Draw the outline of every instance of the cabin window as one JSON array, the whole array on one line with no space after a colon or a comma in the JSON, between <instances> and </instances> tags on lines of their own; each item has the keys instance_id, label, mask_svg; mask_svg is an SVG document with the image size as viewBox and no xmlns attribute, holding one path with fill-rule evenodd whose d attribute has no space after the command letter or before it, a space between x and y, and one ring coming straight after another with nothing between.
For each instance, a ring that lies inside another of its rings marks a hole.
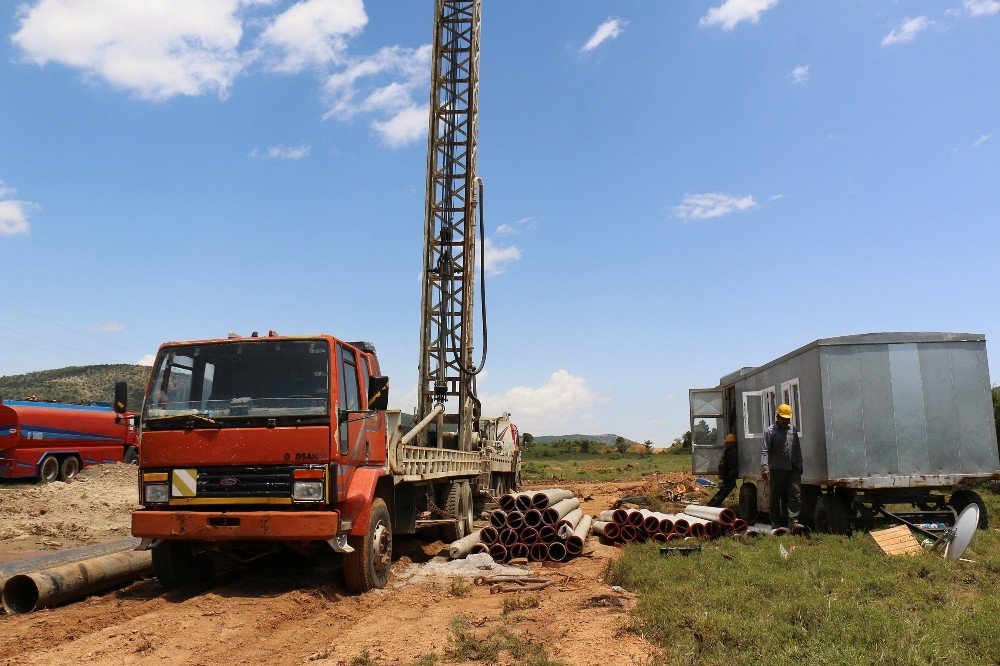
<instances>
[{"instance_id":1,"label":"cabin window","mask_svg":"<svg viewBox=\"0 0 1000 666\"><path fill-rule=\"evenodd\" d=\"M744 431L745 437L749 439L760 438L763 436L764 428L764 412L762 391L743 392L743 403Z\"/></svg>"},{"instance_id":2,"label":"cabin window","mask_svg":"<svg viewBox=\"0 0 1000 666\"><path fill-rule=\"evenodd\" d=\"M777 405L776 396L776 392L774 387L762 390L763 414L762 413L763 425L765 429L775 422Z\"/></svg>"},{"instance_id":3,"label":"cabin window","mask_svg":"<svg viewBox=\"0 0 1000 666\"><path fill-rule=\"evenodd\" d=\"M800 390L799 379L795 378L781 384L782 402L791 406L793 411L793 415L792 424L799 436L802 437L802 424L800 400Z\"/></svg>"}]
</instances>

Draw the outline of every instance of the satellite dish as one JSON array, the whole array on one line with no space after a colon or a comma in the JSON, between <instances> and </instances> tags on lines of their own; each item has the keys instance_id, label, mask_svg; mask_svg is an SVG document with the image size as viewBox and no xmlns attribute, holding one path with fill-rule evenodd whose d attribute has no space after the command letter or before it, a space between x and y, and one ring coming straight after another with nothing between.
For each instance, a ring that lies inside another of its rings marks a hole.
<instances>
[{"instance_id":1,"label":"satellite dish","mask_svg":"<svg viewBox=\"0 0 1000 666\"><path fill-rule=\"evenodd\" d=\"M951 532L953 536L945 546L944 557L951 561L956 561L962 556L972 540L979 523L979 506L973 503L967 506L959 515Z\"/></svg>"}]
</instances>

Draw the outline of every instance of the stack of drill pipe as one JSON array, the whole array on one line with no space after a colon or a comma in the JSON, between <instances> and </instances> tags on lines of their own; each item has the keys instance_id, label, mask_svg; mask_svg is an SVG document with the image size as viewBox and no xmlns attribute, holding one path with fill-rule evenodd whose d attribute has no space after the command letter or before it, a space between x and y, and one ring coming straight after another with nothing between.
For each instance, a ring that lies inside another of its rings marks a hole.
<instances>
[{"instance_id":1,"label":"stack of drill pipe","mask_svg":"<svg viewBox=\"0 0 1000 666\"><path fill-rule=\"evenodd\" d=\"M684 512L675 514L656 512L645 509L627 509L623 508L601 512L594 524L594 531L606 542L616 544L652 540L663 543L682 538L714 539L724 535L741 535L746 533L748 527L745 521L737 518L732 510L689 505L693 513Z\"/></svg>"},{"instance_id":2,"label":"stack of drill pipe","mask_svg":"<svg viewBox=\"0 0 1000 666\"><path fill-rule=\"evenodd\" d=\"M571 491L563 489L548 489L534 492L509 493L500 498L500 508L490 514L490 525L479 530L475 539L471 536L452 545L452 551L457 553L487 550L496 561L508 561L515 558L526 558L532 561L563 561L582 552L593 521L580 507L580 502Z\"/></svg>"}]
</instances>

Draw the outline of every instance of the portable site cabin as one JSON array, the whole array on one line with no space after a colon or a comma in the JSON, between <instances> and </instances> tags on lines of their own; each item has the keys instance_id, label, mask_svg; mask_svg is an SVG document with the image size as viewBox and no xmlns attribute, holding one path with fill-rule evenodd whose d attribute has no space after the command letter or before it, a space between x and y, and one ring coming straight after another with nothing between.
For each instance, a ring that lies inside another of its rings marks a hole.
<instances>
[{"instance_id":1,"label":"portable site cabin","mask_svg":"<svg viewBox=\"0 0 1000 666\"><path fill-rule=\"evenodd\" d=\"M721 378L717 388L690 390L691 432L701 420L716 419L716 441L706 443L702 424L702 439L694 438L693 463L695 473L715 473L725 434L736 434L741 478L755 481L760 479L760 455L764 429L774 421L777 404L791 404L803 452L803 503L837 487L848 505L856 501L880 504L901 502L926 503L931 490L952 487L968 480L1000 477L1000 466L984 335L955 333L873 333L820 339L761 366L746 367ZM760 483L756 504L766 503L766 486Z\"/></svg>"}]
</instances>

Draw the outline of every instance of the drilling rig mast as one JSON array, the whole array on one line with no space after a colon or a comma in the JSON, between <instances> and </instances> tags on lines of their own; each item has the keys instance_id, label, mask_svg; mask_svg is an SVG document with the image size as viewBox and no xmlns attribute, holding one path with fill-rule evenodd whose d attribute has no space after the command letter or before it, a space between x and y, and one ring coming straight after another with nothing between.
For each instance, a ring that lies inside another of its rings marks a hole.
<instances>
[{"instance_id":1,"label":"drilling rig mast","mask_svg":"<svg viewBox=\"0 0 1000 666\"><path fill-rule=\"evenodd\" d=\"M424 247L421 340L419 370L418 422L438 405L447 402L447 410L437 418L436 442L427 442L427 433L421 434L422 444L468 451L475 445L473 434L481 410L476 393L476 376L483 366L474 367L472 356L474 329L473 311L476 261L476 211L482 187L476 173L481 0L436 0L430 104Z\"/></svg>"}]
</instances>

